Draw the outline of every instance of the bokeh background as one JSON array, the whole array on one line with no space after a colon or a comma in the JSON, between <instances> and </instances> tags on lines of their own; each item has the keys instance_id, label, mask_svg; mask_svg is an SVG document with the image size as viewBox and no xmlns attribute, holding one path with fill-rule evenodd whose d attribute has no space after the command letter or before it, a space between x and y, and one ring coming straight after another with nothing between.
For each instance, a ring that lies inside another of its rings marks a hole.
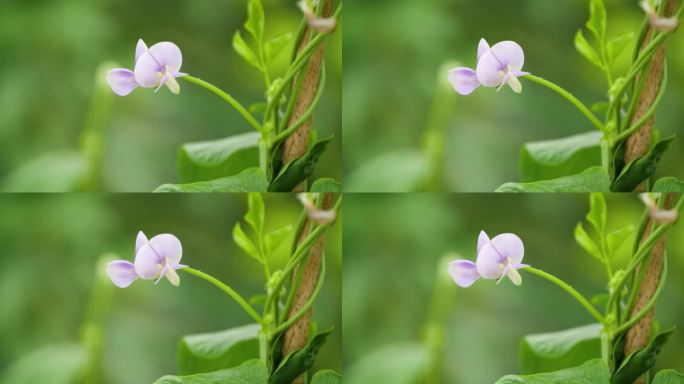
<instances>
[{"instance_id":1,"label":"bokeh background","mask_svg":"<svg viewBox=\"0 0 684 384\"><path fill-rule=\"evenodd\" d=\"M101 255L113 252L123 259L133 259L136 233L141 229L150 237L160 233L173 233L183 242L183 263L207 272L230 285L246 298L263 293L265 283L261 266L234 245L231 235L233 226L246 212L246 196L239 194L178 196L154 195L72 195L28 195L0 196L0 212L4 213L0 225L1 262L0 279L0 383L5 369L19 358L44 346L78 340L93 284L96 262ZM196 277L180 272L181 284L177 289L164 280L155 286L151 281L137 281L127 289L114 288L104 333L103 384L150 383L162 375L177 373L176 350L178 339L187 334L211 332L251 323L251 319L238 305L215 287ZM326 234L327 277L314 309L314 319L321 329L334 325L336 330L321 349L315 367L341 370L341 225L334 225ZM297 222L302 207L293 195L267 195L265 199L267 229ZM283 266L289 244L280 247L278 266Z\"/></svg>"},{"instance_id":2,"label":"bokeh background","mask_svg":"<svg viewBox=\"0 0 684 384\"><path fill-rule=\"evenodd\" d=\"M102 64L132 67L136 41L141 37L150 45L160 41L172 41L178 44L184 54L183 71L211 82L231 94L246 106L263 100L264 90L262 77L233 51L231 43L233 34L246 20L246 1L116 0L11 0L0 2L0 151L0 182L19 167L48 154L52 155L29 172L48 179L66 177L77 167L67 151L79 149L91 102L95 92L96 73ZM145 192L167 182L177 182L176 159L178 149L182 143L217 139L252 130L237 112L216 96L192 84L181 82L182 92L178 97L163 89L155 95L150 89L138 89L128 97L103 98L94 121L103 121L104 140L102 174L104 190ZM325 93L314 116L319 137L337 136L322 156L314 177L341 177L341 29L330 38L326 51L327 77ZM267 38L296 30L302 16L294 0L264 0ZM290 43L274 65L273 76L283 73L289 56Z\"/></svg>"},{"instance_id":3,"label":"bokeh background","mask_svg":"<svg viewBox=\"0 0 684 384\"><path fill-rule=\"evenodd\" d=\"M484 229L490 236L513 231L523 239L526 249L524 262L553 274L571 284L588 298L605 291L606 280L604 268L574 242L573 231L577 222L583 219L590 205L586 194L531 195L458 195L436 194L390 195L353 194L346 197L344 226L345 258L343 281L343 360L346 378L359 373L361 366L355 365L381 350L394 352L374 363L398 367L397 371L406 372L405 367L418 364L426 358L411 346L424 341L425 321L435 310L431 305L438 269L444 274L449 260L460 258L475 259L478 233ZM565 292L548 282L522 271L523 283L519 288L506 280L497 285L492 281L482 280L465 290L452 283L441 288L438 312L442 312L445 322L443 371L444 376L437 383L473 384L490 383L507 374L519 373L518 353L519 341L525 334L550 332L592 323L594 319ZM657 317L663 329L684 324L684 304L680 298L684 283L684 225L680 223L670 231L668 243L669 266L668 281L657 305ZM644 207L636 195L611 195L607 197L609 230L638 222ZM673 368L684 372L684 333L679 328L659 355L657 368ZM624 266L630 246L624 246L614 266ZM411 383L410 378L398 376L392 383ZM443 256L454 252L460 255Z\"/></svg>"},{"instance_id":4,"label":"bokeh background","mask_svg":"<svg viewBox=\"0 0 684 384\"><path fill-rule=\"evenodd\" d=\"M504 40L515 40L523 46L526 57L525 70L563 86L589 105L604 98L606 87L603 74L575 51L573 42L576 31L583 27L588 17L588 0L437 0L425 1L403 0L376 0L372 1L355 1L347 8L344 47L344 162L345 190L373 192L381 187L388 191L412 189L406 180L421 171L424 166L419 153L437 85L437 79L446 80L448 66L439 71L444 63L457 61L468 68L475 65L478 40L483 36L492 44ZM505 182L519 181L518 160L520 148L526 142L554 139L592 130L591 125L572 105L546 88L523 80L524 93L517 95L508 89L497 94L493 89L480 89L466 98L453 94L446 107L452 114L439 124L445 131L446 160L442 189L448 191L492 191ZM663 136L680 132L684 122L684 111L680 106L684 91L684 36L680 30L669 42L668 64L670 79L666 93L657 114L657 125ZM608 11L608 37L639 29L643 14L637 0L606 0ZM684 140L678 138L662 159L657 174L684 177ZM626 71L634 42L615 64L615 75ZM376 167L359 175L356 171L376 160ZM388 181L379 186L372 174L384 176Z\"/></svg>"}]
</instances>

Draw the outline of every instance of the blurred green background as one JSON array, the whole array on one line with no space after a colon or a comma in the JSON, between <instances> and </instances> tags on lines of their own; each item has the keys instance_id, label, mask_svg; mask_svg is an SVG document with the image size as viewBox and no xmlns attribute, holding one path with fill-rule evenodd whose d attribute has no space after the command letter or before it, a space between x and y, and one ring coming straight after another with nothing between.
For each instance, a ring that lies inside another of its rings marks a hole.
<instances>
[{"instance_id":1,"label":"blurred green background","mask_svg":"<svg viewBox=\"0 0 684 384\"><path fill-rule=\"evenodd\" d=\"M211 82L234 96L246 106L262 101L264 92L262 77L233 51L230 40L246 19L246 1L116 0L8 0L0 3L0 181L18 167L39 156L78 146L94 88L97 68L104 62L115 62L122 67L132 67L136 42L141 37L149 46L160 41L174 41L183 51L183 71ZM110 118L106 120L103 159L103 188L108 191L151 191L162 183L176 182L176 155L181 143L217 139L252 130L237 112L216 96L189 83L181 82L182 92L178 97L163 89L155 95L150 89L138 89L126 98L114 97ZM334 134L336 138L321 158L314 176L341 178L341 29L329 40L326 52L327 74L326 91L314 116L319 138ZM302 17L295 0L263 0L266 14L266 37L295 31ZM282 74L289 56L290 44L275 63L273 75ZM58 178L54 173L69 173L71 169L66 166L41 177Z\"/></svg>"},{"instance_id":2,"label":"blurred green background","mask_svg":"<svg viewBox=\"0 0 684 384\"><path fill-rule=\"evenodd\" d=\"M483 229L491 236L512 231L522 237L526 249L524 262L555 275L572 285L587 297L603 293L606 282L604 268L574 242L573 231L577 222L583 220L589 205L587 194L534 195L457 195L435 194L391 195L352 194L346 197L344 226L345 258L343 281L343 360L346 378L360 369L356 364L373 352L392 345L401 345L420 340L432 297L438 269L444 274L449 262L440 259L447 253L456 252L461 256L449 256L448 261L458 258L475 259L478 234ZM521 288L506 280L497 285L491 280L480 280L467 290L448 283L440 294L447 297L448 304L442 306L446 316L443 380L437 382L472 384L490 383L507 374L520 372L518 361L519 340L526 334L556 331L593 322L593 318L565 292L548 282L523 271ZM657 317L663 329L674 326L679 328L659 355L657 368L673 368L684 372L684 330L684 304L680 298L684 283L684 223L680 223L670 232L668 242L669 270L667 283L657 305ZM643 206L636 195L611 195L607 197L609 230L638 222ZM385 357L381 364L410 366L425 357L394 353ZM629 248L625 245L615 266L624 266ZM404 376L393 383L411 383Z\"/></svg>"},{"instance_id":3,"label":"blurred green background","mask_svg":"<svg viewBox=\"0 0 684 384\"><path fill-rule=\"evenodd\" d=\"M207 272L230 285L245 297L262 293L264 288L262 267L234 245L231 236L233 226L246 212L246 196L240 194L177 196L155 195L71 195L0 195L0 212L4 213L0 225L1 262L0 277L0 377L7 366L28 353L46 345L76 340L85 314L98 257L105 253L114 252L122 259L133 260L136 232L142 230L150 237L160 233L173 233L181 240L184 250L183 263ZM181 284L177 289L164 280L155 286L151 281L137 281L127 289L115 288L104 337L103 382L111 384L148 383L165 374L177 373L176 350L178 339L184 335L222 330L250 323L251 319L239 306L215 287L193 276L180 272ZM320 296L315 304L314 319L322 329L334 325L336 330L321 349L315 368L341 369L341 225L331 227L326 237L327 276ZM266 195L266 227L271 228L297 222L302 207L293 195ZM289 245L283 245L276 265L283 266Z\"/></svg>"},{"instance_id":4,"label":"blurred green background","mask_svg":"<svg viewBox=\"0 0 684 384\"><path fill-rule=\"evenodd\" d=\"M355 1L347 9L344 43L344 155L345 189L351 191L377 192L372 176L355 180L355 171L372 160L395 151L410 148L419 150L438 80L446 81L447 71L438 71L444 62L458 60L462 66L475 66L478 40L483 36L492 44L504 40L514 40L521 44L526 54L525 70L561 85L589 105L604 98L606 87L603 74L574 50L574 34L588 19L588 0L437 0L425 1L403 0L376 0L372 1ZM443 189L450 191L492 191L504 182L519 181L518 160L520 148L525 142L555 139L591 130L592 126L572 105L549 90L522 79L524 91L518 96L507 88L498 94L492 89L479 89L467 98L454 94L450 102L452 114L443 125L446 130L446 158ZM684 35L680 30L669 41L669 81L667 90L657 115L657 125L664 136L682 132L684 112L680 105L684 94ZM637 0L606 0L608 11L608 36L613 37L623 32L638 30L643 16ZM397 174L395 178L407 178L421 169L420 158L413 153L404 151L386 162L390 166L367 172L372 175ZM684 140L679 137L661 161L657 176L668 175L684 178ZM614 74L624 73L631 54L625 51L616 64ZM408 189L402 183L388 182L384 189ZM402 169L387 169L392 165ZM633 51L633 42L627 51Z\"/></svg>"}]
</instances>

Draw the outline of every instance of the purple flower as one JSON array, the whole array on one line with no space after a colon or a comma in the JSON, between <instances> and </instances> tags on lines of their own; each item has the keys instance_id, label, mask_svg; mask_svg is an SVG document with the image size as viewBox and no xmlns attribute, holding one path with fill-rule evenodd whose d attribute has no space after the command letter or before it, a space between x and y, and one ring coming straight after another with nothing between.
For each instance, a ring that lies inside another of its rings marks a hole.
<instances>
[{"instance_id":1,"label":"purple flower","mask_svg":"<svg viewBox=\"0 0 684 384\"><path fill-rule=\"evenodd\" d=\"M477 255L476 263L469 260L456 260L450 263L448 267L448 271L455 283L460 286L466 288L470 286L480 277L487 279L497 279L497 285L506 275L516 285L521 285L522 279L518 269L528 266L521 263L524 255L524 246L522 241L517 235L510 233L506 233L498 235L490 240L485 232L481 231L478 238Z\"/></svg>"},{"instance_id":2,"label":"purple flower","mask_svg":"<svg viewBox=\"0 0 684 384\"><path fill-rule=\"evenodd\" d=\"M114 93L120 96L125 96L129 94L138 86L145 88L156 88L155 93L162 85L166 85L172 93L177 94L180 92L180 86L175 78L187 75L187 74L179 72L182 64L182 55L178 46L170 42L160 42L148 48L141 38L137 43L135 57L135 66L133 71L125 68L116 68L111 70L107 73L106 78Z\"/></svg>"},{"instance_id":3,"label":"purple flower","mask_svg":"<svg viewBox=\"0 0 684 384\"><path fill-rule=\"evenodd\" d=\"M161 234L154 237L148 241L147 238L141 230L137 236L135 249L136 253L134 263L124 260L116 260L107 264L106 271L113 283L120 288L125 288L131 285L138 277L147 280L151 280L156 279L155 285L165 276L174 286L179 286L180 280L176 270L187 266L179 264L182 256L182 247L180 241L176 236L169 234Z\"/></svg>"},{"instance_id":4,"label":"purple flower","mask_svg":"<svg viewBox=\"0 0 684 384\"><path fill-rule=\"evenodd\" d=\"M521 71L524 63L524 53L520 45L512 41L502 41L490 47L484 38L479 41L477 60L477 66L475 70L464 67L458 67L449 71L448 78L452 85L455 91L462 95L468 95L481 85L488 87L497 87L498 92L504 85L508 84L515 93L522 93L522 85L517 77L529 74Z\"/></svg>"}]
</instances>

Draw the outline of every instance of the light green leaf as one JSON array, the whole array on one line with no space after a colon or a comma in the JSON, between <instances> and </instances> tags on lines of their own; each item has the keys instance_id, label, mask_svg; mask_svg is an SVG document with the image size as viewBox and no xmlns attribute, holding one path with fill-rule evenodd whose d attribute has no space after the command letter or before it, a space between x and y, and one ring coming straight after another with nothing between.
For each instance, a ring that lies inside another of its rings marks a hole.
<instances>
[{"instance_id":1,"label":"light green leaf","mask_svg":"<svg viewBox=\"0 0 684 384\"><path fill-rule=\"evenodd\" d=\"M627 357L613 375L611 379L611 384L631 384L639 377L646 372L653 368L655 364L657 356L664 345L674 331L674 327L658 334L646 347L635 352Z\"/></svg>"},{"instance_id":2,"label":"light green leaf","mask_svg":"<svg viewBox=\"0 0 684 384\"><path fill-rule=\"evenodd\" d=\"M206 193L229 192L266 192L268 185L264 172L258 168L249 168L236 175L212 180L186 184L164 184L157 188L154 192L193 192Z\"/></svg>"},{"instance_id":3,"label":"light green leaf","mask_svg":"<svg viewBox=\"0 0 684 384\"><path fill-rule=\"evenodd\" d=\"M635 36L634 32L626 32L628 33L623 33L608 41L607 46L607 50L608 62L611 63L619 56L632 41L634 41Z\"/></svg>"},{"instance_id":4,"label":"light green leaf","mask_svg":"<svg viewBox=\"0 0 684 384\"><path fill-rule=\"evenodd\" d=\"M263 199L261 193L250 193L248 196L248 210L245 216L245 220L247 221L258 236L262 235L265 218L265 209Z\"/></svg>"},{"instance_id":5,"label":"light green leaf","mask_svg":"<svg viewBox=\"0 0 684 384\"><path fill-rule=\"evenodd\" d=\"M232 42L234 50L248 63L256 68L261 70L261 65L256 55L253 51L244 40L241 35L239 30L234 33Z\"/></svg>"},{"instance_id":6,"label":"light green leaf","mask_svg":"<svg viewBox=\"0 0 684 384\"><path fill-rule=\"evenodd\" d=\"M344 382L359 384L372 384L381 383L404 384L412 384L418 382L421 376L429 363L429 353L424 345L417 343L407 343L387 345L362 357L353 365L344 371L345 377Z\"/></svg>"},{"instance_id":7,"label":"light green leaf","mask_svg":"<svg viewBox=\"0 0 684 384\"><path fill-rule=\"evenodd\" d=\"M218 332L190 335L186 335L180 340L178 348L178 358L181 374L186 375L195 373L210 372L236 366L245 361L259 357L258 335L261 328L260 324L251 324Z\"/></svg>"},{"instance_id":8,"label":"light green leaf","mask_svg":"<svg viewBox=\"0 0 684 384\"><path fill-rule=\"evenodd\" d=\"M278 175L274 180L269 187L269 191L274 192L290 192L299 184L310 176L313 172L319 157L323 152L330 141L334 138L332 136L319 141L310 147L306 154L301 157L296 159L285 165Z\"/></svg>"},{"instance_id":9,"label":"light green leaf","mask_svg":"<svg viewBox=\"0 0 684 384\"><path fill-rule=\"evenodd\" d=\"M268 373L266 368L261 360L250 360L237 367L207 373L203 373L186 376L176 376L170 375L164 376L156 380L153 384L211 384L215 383L228 384L268 384Z\"/></svg>"},{"instance_id":10,"label":"light green leaf","mask_svg":"<svg viewBox=\"0 0 684 384\"><path fill-rule=\"evenodd\" d=\"M586 217L587 219L592 225L600 237L604 236L607 217L607 211L605 199L603 193L590 193L590 210Z\"/></svg>"},{"instance_id":11,"label":"light green leaf","mask_svg":"<svg viewBox=\"0 0 684 384\"><path fill-rule=\"evenodd\" d=\"M261 135L256 131L228 137L223 139L185 144L180 148L178 158L178 168L181 183L187 183L212 180L218 178L234 175L247 168L259 166L259 142Z\"/></svg>"},{"instance_id":12,"label":"light green leaf","mask_svg":"<svg viewBox=\"0 0 684 384\"><path fill-rule=\"evenodd\" d=\"M601 357L600 333L602 328L601 324L591 324L556 332L528 335L522 339L520 349L520 357L522 373L527 374L538 372L550 372L579 365L588 360Z\"/></svg>"},{"instance_id":13,"label":"light green leaf","mask_svg":"<svg viewBox=\"0 0 684 384\"><path fill-rule=\"evenodd\" d=\"M601 359L595 359L586 362L580 366L548 373L542 373L525 376L513 375L506 376L498 380L495 384L610 384L610 375L608 367Z\"/></svg>"},{"instance_id":14,"label":"light green leaf","mask_svg":"<svg viewBox=\"0 0 684 384\"><path fill-rule=\"evenodd\" d=\"M610 232L607 236L607 244L609 255L613 255L625 244L632 243L628 240L632 239L635 234L635 229L634 225L628 225Z\"/></svg>"},{"instance_id":15,"label":"light green leaf","mask_svg":"<svg viewBox=\"0 0 684 384\"><path fill-rule=\"evenodd\" d=\"M87 173L87 165L85 160L79 152L73 151L61 151L48 153L33 159L20 166L8 175L3 181L0 189L4 192L76 192L81 186Z\"/></svg>"},{"instance_id":16,"label":"light green leaf","mask_svg":"<svg viewBox=\"0 0 684 384\"><path fill-rule=\"evenodd\" d=\"M612 184L610 189L614 192L631 192L640 184L652 176L655 172L658 163L663 154L667 151L675 137L674 135L667 138L660 140L646 155L634 160L627 165Z\"/></svg>"},{"instance_id":17,"label":"light green leaf","mask_svg":"<svg viewBox=\"0 0 684 384\"><path fill-rule=\"evenodd\" d=\"M665 178L658 179L652 188L652 192L658 192L665 193L669 192L684 193L684 182L674 177L663 177Z\"/></svg>"},{"instance_id":18,"label":"light green leaf","mask_svg":"<svg viewBox=\"0 0 684 384\"><path fill-rule=\"evenodd\" d=\"M334 371L332 370L322 370L315 373L312 378L309 384L342 384L342 376Z\"/></svg>"},{"instance_id":19,"label":"light green leaf","mask_svg":"<svg viewBox=\"0 0 684 384\"><path fill-rule=\"evenodd\" d=\"M589 30L593 33L599 44L603 44L605 37L606 28L607 22L607 15L604 2L603 0L590 0L590 17L586 25Z\"/></svg>"},{"instance_id":20,"label":"light green leaf","mask_svg":"<svg viewBox=\"0 0 684 384\"><path fill-rule=\"evenodd\" d=\"M659 371L653 378L652 384L684 384L684 375L674 370L668 369Z\"/></svg>"},{"instance_id":21,"label":"light green leaf","mask_svg":"<svg viewBox=\"0 0 684 384\"><path fill-rule=\"evenodd\" d=\"M602 69L604 68L602 61L597 53L591 45L585 38L581 30L578 30L575 36L574 44L577 51L591 63Z\"/></svg>"},{"instance_id":22,"label":"light green leaf","mask_svg":"<svg viewBox=\"0 0 684 384\"><path fill-rule=\"evenodd\" d=\"M266 250L269 255L275 251L290 237L293 232L293 228L292 225L287 225L277 228L269 233L265 237L265 244Z\"/></svg>"},{"instance_id":23,"label":"light green leaf","mask_svg":"<svg viewBox=\"0 0 684 384\"><path fill-rule=\"evenodd\" d=\"M582 223L580 221L575 228L574 232L574 236L577 243L588 253L602 262L604 262L603 256L599 248L594 241L588 234L583 227Z\"/></svg>"},{"instance_id":24,"label":"light green leaf","mask_svg":"<svg viewBox=\"0 0 684 384\"><path fill-rule=\"evenodd\" d=\"M333 327L323 331L310 339L307 345L303 348L296 351L285 357L273 373L269 381L270 384L290 384L300 375L312 367L316 355L328 336L333 332Z\"/></svg>"},{"instance_id":25,"label":"light green leaf","mask_svg":"<svg viewBox=\"0 0 684 384\"><path fill-rule=\"evenodd\" d=\"M429 169L429 163L424 153L416 150L401 150L384 154L369 161L344 178L344 190L350 192L414 192L420 189Z\"/></svg>"},{"instance_id":26,"label":"light green leaf","mask_svg":"<svg viewBox=\"0 0 684 384\"><path fill-rule=\"evenodd\" d=\"M315 181L310 188L308 192L319 193L323 193L327 192L334 193L338 193L342 192L342 187L341 183L340 183L335 180L331 178L323 178Z\"/></svg>"},{"instance_id":27,"label":"light green leaf","mask_svg":"<svg viewBox=\"0 0 684 384\"><path fill-rule=\"evenodd\" d=\"M243 231L239 222L237 222L234 227L232 233L234 242L246 253L254 258L260 262L263 262L262 258L257 248L249 237Z\"/></svg>"},{"instance_id":28,"label":"light green leaf","mask_svg":"<svg viewBox=\"0 0 684 384\"><path fill-rule=\"evenodd\" d=\"M255 41L261 43L264 31L264 19L265 19L263 6L261 0L248 0L248 18L244 25L246 30L251 34Z\"/></svg>"},{"instance_id":29,"label":"light green leaf","mask_svg":"<svg viewBox=\"0 0 684 384\"><path fill-rule=\"evenodd\" d=\"M292 33L286 33L277 36L271 39L265 43L264 50L265 59L267 63L271 63L283 50L292 40Z\"/></svg>"},{"instance_id":30,"label":"light green leaf","mask_svg":"<svg viewBox=\"0 0 684 384\"><path fill-rule=\"evenodd\" d=\"M496 192L561 192L565 193L582 192L606 192L609 190L610 182L608 175L601 167L592 167L579 174L550 180L546 180L527 183L507 183L497 188Z\"/></svg>"},{"instance_id":31,"label":"light green leaf","mask_svg":"<svg viewBox=\"0 0 684 384\"><path fill-rule=\"evenodd\" d=\"M600 145L602 133L597 131L593 131L560 139L526 143L521 150L520 166L522 181L526 182L556 178L578 173L592 166L600 164Z\"/></svg>"},{"instance_id":32,"label":"light green leaf","mask_svg":"<svg viewBox=\"0 0 684 384\"><path fill-rule=\"evenodd\" d=\"M36 383L45 384L71 384L82 380L82 375L88 360L87 352L78 344L67 344L46 346L25 355L6 368L0 378L0 382L4 384L32 384Z\"/></svg>"}]
</instances>

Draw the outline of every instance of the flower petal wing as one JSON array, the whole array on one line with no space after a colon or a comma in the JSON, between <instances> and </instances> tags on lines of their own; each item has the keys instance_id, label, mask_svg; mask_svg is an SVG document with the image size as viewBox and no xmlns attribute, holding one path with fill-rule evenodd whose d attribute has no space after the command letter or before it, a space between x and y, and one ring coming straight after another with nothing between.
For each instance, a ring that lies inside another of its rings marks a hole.
<instances>
[{"instance_id":1,"label":"flower petal wing","mask_svg":"<svg viewBox=\"0 0 684 384\"><path fill-rule=\"evenodd\" d=\"M160 42L149 48L149 51L163 69L167 67L169 72L177 72L180 70L182 63L182 54L179 47L175 44L171 42Z\"/></svg>"},{"instance_id":2,"label":"flower petal wing","mask_svg":"<svg viewBox=\"0 0 684 384\"><path fill-rule=\"evenodd\" d=\"M489 44L487 42L484 38L480 38L482 39L479 41L477 57L477 58L478 63L483 54L489 50L490 48Z\"/></svg>"},{"instance_id":3,"label":"flower petal wing","mask_svg":"<svg viewBox=\"0 0 684 384\"><path fill-rule=\"evenodd\" d=\"M477 78L480 83L488 87L495 87L500 85L505 69L505 64L501 63L493 53L491 49L483 54L477 64L476 71Z\"/></svg>"},{"instance_id":4,"label":"flower petal wing","mask_svg":"<svg viewBox=\"0 0 684 384\"><path fill-rule=\"evenodd\" d=\"M125 96L131 93L138 85L134 75L133 71L123 68L116 68L107 72L106 79L110 87L114 93L120 96Z\"/></svg>"},{"instance_id":5,"label":"flower petal wing","mask_svg":"<svg viewBox=\"0 0 684 384\"><path fill-rule=\"evenodd\" d=\"M482 247L490 241L489 237L488 236L485 231L481 230L481 231L479 234L478 240L477 251L479 253Z\"/></svg>"},{"instance_id":6,"label":"flower petal wing","mask_svg":"<svg viewBox=\"0 0 684 384\"><path fill-rule=\"evenodd\" d=\"M135 79L142 87L149 88L153 88L158 86L164 69L151 54L150 51L143 52L136 62L135 69L134 68Z\"/></svg>"},{"instance_id":7,"label":"flower petal wing","mask_svg":"<svg viewBox=\"0 0 684 384\"><path fill-rule=\"evenodd\" d=\"M483 277L487 279L497 279L501 277L503 270L507 263L507 259L506 261L493 246L493 240L483 246L478 253L476 264L478 273Z\"/></svg>"},{"instance_id":8,"label":"flower petal wing","mask_svg":"<svg viewBox=\"0 0 684 384\"><path fill-rule=\"evenodd\" d=\"M477 271L475 263L469 260L457 260L450 263L448 267L448 271L451 277L457 285L461 287L466 288L472 285L480 276Z\"/></svg>"},{"instance_id":9,"label":"flower petal wing","mask_svg":"<svg viewBox=\"0 0 684 384\"><path fill-rule=\"evenodd\" d=\"M144 233L141 231L139 231L136 240L135 253L137 254L142 246L146 243L148 242L148 240Z\"/></svg>"},{"instance_id":10,"label":"flower petal wing","mask_svg":"<svg viewBox=\"0 0 684 384\"><path fill-rule=\"evenodd\" d=\"M461 67L450 70L448 75L448 79L455 91L462 95L467 95L471 94L474 90L480 86L477 75L475 70L469 68Z\"/></svg>"},{"instance_id":11,"label":"flower petal wing","mask_svg":"<svg viewBox=\"0 0 684 384\"><path fill-rule=\"evenodd\" d=\"M150 242L143 245L137 253L134 263L136 272L141 278L149 280L150 279L154 279L158 277L162 266L161 260L158 254L152 247Z\"/></svg>"},{"instance_id":12,"label":"flower petal wing","mask_svg":"<svg viewBox=\"0 0 684 384\"><path fill-rule=\"evenodd\" d=\"M522 261L524 254L524 246L522 240L517 235L510 233L505 233L496 236L491 241L491 243L501 256L504 257L505 263L509 262L514 265L518 264Z\"/></svg>"},{"instance_id":13,"label":"flower petal wing","mask_svg":"<svg viewBox=\"0 0 684 384\"><path fill-rule=\"evenodd\" d=\"M136 64L140 56L141 55L149 49L142 39L139 39L136 46L135 59Z\"/></svg>"},{"instance_id":14,"label":"flower petal wing","mask_svg":"<svg viewBox=\"0 0 684 384\"><path fill-rule=\"evenodd\" d=\"M136 273L133 263L123 260L116 260L108 263L106 267L106 272L112 281L114 285L120 288L125 288L131 285L133 281L137 279L138 275Z\"/></svg>"},{"instance_id":15,"label":"flower petal wing","mask_svg":"<svg viewBox=\"0 0 684 384\"><path fill-rule=\"evenodd\" d=\"M161 262L165 264L168 263L171 267L175 266L180 262L182 255L182 246L180 240L175 236L171 234L161 234L152 238L149 243L153 249L161 259Z\"/></svg>"},{"instance_id":16,"label":"flower petal wing","mask_svg":"<svg viewBox=\"0 0 684 384\"><path fill-rule=\"evenodd\" d=\"M522 47L518 43L511 41L502 41L491 47L491 51L493 54L504 67L509 66L512 71L520 71L524 64L524 53Z\"/></svg>"}]
</instances>

